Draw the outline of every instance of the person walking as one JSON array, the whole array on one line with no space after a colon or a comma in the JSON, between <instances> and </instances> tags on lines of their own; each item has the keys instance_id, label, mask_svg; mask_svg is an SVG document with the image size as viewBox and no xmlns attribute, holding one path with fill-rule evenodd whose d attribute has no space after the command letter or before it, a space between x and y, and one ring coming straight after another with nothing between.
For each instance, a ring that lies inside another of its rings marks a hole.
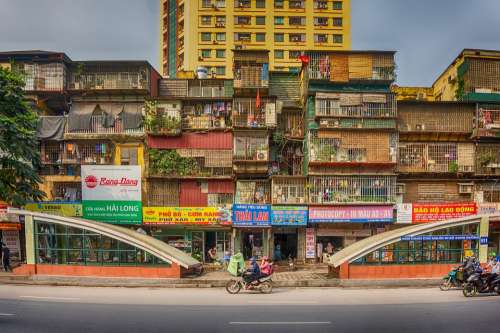
<instances>
[{"instance_id":1,"label":"person walking","mask_svg":"<svg viewBox=\"0 0 500 333\"><path fill-rule=\"evenodd\" d=\"M5 272L12 272L12 269L10 265L10 250L7 246L3 246L2 251L2 260L3 268Z\"/></svg>"}]
</instances>

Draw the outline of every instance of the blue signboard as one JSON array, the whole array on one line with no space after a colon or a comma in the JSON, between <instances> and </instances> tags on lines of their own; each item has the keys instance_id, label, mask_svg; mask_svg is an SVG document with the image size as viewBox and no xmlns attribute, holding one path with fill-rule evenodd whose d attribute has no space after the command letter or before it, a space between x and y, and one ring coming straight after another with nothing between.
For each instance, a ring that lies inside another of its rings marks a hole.
<instances>
[{"instance_id":1,"label":"blue signboard","mask_svg":"<svg viewBox=\"0 0 500 333\"><path fill-rule=\"evenodd\" d=\"M480 240L480 245L488 245L488 241L489 241L488 237L481 237Z\"/></svg>"},{"instance_id":2,"label":"blue signboard","mask_svg":"<svg viewBox=\"0 0 500 333\"><path fill-rule=\"evenodd\" d=\"M401 241L458 241L479 240L480 238L481 237L474 235L420 235L418 236L403 236L401 237Z\"/></svg>"},{"instance_id":3,"label":"blue signboard","mask_svg":"<svg viewBox=\"0 0 500 333\"><path fill-rule=\"evenodd\" d=\"M271 205L249 204L235 204L232 208L232 222L233 226L238 227L267 227L271 225Z\"/></svg>"},{"instance_id":4,"label":"blue signboard","mask_svg":"<svg viewBox=\"0 0 500 333\"><path fill-rule=\"evenodd\" d=\"M306 226L308 221L308 207L283 206L273 206L271 212L271 224L274 226Z\"/></svg>"}]
</instances>

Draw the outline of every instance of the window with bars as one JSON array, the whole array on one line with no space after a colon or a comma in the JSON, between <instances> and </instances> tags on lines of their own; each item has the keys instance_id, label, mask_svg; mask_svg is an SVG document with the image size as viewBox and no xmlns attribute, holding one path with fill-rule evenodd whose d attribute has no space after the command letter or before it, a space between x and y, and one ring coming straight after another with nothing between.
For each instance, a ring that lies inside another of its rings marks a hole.
<instances>
[{"instance_id":1,"label":"window with bars","mask_svg":"<svg viewBox=\"0 0 500 333\"><path fill-rule=\"evenodd\" d=\"M324 43L328 42L328 35L326 34L314 34L314 42L317 43Z\"/></svg>"},{"instance_id":2,"label":"window with bars","mask_svg":"<svg viewBox=\"0 0 500 333\"><path fill-rule=\"evenodd\" d=\"M292 42L305 42L306 40L306 35L302 33L293 33L289 34L289 41Z\"/></svg>"},{"instance_id":3,"label":"window with bars","mask_svg":"<svg viewBox=\"0 0 500 333\"><path fill-rule=\"evenodd\" d=\"M394 94L372 93L334 93L330 94L316 94L315 108L316 116L323 117L330 117L335 116L342 117L365 118L380 118L382 117L395 118L397 113L396 102L396 97Z\"/></svg>"},{"instance_id":4,"label":"window with bars","mask_svg":"<svg viewBox=\"0 0 500 333\"><path fill-rule=\"evenodd\" d=\"M289 25L304 26L306 23L306 18L301 16L290 16L289 19Z\"/></svg>"},{"instance_id":5,"label":"window with bars","mask_svg":"<svg viewBox=\"0 0 500 333\"><path fill-rule=\"evenodd\" d=\"M50 199L54 201L73 202L77 202L82 200L82 191L81 182L55 182L52 189L51 194L52 198Z\"/></svg>"},{"instance_id":6,"label":"window with bars","mask_svg":"<svg viewBox=\"0 0 500 333\"><path fill-rule=\"evenodd\" d=\"M398 171L403 172L436 172L445 173L474 172L474 145L471 143L399 143Z\"/></svg>"},{"instance_id":7,"label":"window with bars","mask_svg":"<svg viewBox=\"0 0 500 333\"><path fill-rule=\"evenodd\" d=\"M238 25L247 25L251 23L251 16L235 16L235 24Z\"/></svg>"},{"instance_id":8,"label":"window with bars","mask_svg":"<svg viewBox=\"0 0 500 333\"><path fill-rule=\"evenodd\" d=\"M292 9L301 9L305 8L305 1L303 0L289 0L289 8Z\"/></svg>"},{"instance_id":9,"label":"window with bars","mask_svg":"<svg viewBox=\"0 0 500 333\"><path fill-rule=\"evenodd\" d=\"M251 33L243 33L239 32L234 34L234 39L235 41L246 42L250 42L251 40Z\"/></svg>"},{"instance_id":10,"label":"window with bars","mask_svg":"<svg viewBox=\"0 0 500 333\"><path fill-rule=\"evenodd\" d=\"M326 0L315 0L314 3L314 9L318 9L323 10L328 9L328 1Z\"/></svg>"},{"instance_id":11,"label":"window with bars","mask_svg":"<svg viewBox=\"0 0 500 333\"><path fill-rule=\"evenodd\" d=\"M272 204L302 204L306 203L306 178L284 178L274 177L272 180Z\"/></svg>"},{"instance_id":12,"label":"window with bars","mask_svg":"<svg viewBox=\"0 0 500 333\"><path fill-rule=\"evenodd\" d=\"M240 180L236 182L235 204L270 204L271 192L271 186L269 181L265 180L247 180Z\"/></svg>"},{"instance_id":13,"label":"window with bars","mask_svg":"<svg viewBox=\"0 0 500 333\"><path fill-rule=\"evenodd\" d=\"M121 147L120 148L120 164L123 165L138 165L138 147L131 147L123 146Z\"/></svg>"},{"instance_id":14,"label":"window with bars","mask_svg":"<svg viewBox=\"0 0 500 333\"><path fill-rule=\"evenodd\" d=\"M236 133L234 137L234 146L233 159L240 161L269 161L269 140L267 134L257 135L258 134L251 135L237 134Z\"/></svg>"},{"instance_id":15,"label":"window with bars","mask_svg":"<svg viewBox=\"0 0 500 333\"><path fill-rule=\"evenodd\" d=\"M314 25L317 26L328 26L328 17L314 17Z\"/></svg>"},{"instance_id":16,"label":"window with bars","mask_svg":"<svg viewBox=\"0 0 500 333\"><path fill-rule=\"evenodd\" d=\"M178 180L168 180L156 179L148 182L147 185L147 205L149 206L166 207L179 206L179 200L180 188Z\"/></svg>"},{"instance_id":17,"label":"window with bars","mask_svg":"<svg viewBox=\"0 0 500 333\"><path fill-rule=\"evenodd\" d=\"M183 110L182 127L188 129L209 129L226 128L229 123L229 119L232 107L232 102L192 102L184 105Z\"/></svg>"},{"instance_id":18,"label":"window with bars","mask_svg":"<svg viewBox=\"0 0 500 333\"><path fill-rule=\"evenodd\" d=\"M247 98L239 97L234 99L232 114L232 123L234 127L238 127L259 128L276 126L276 110L275 99L266 97L263 97L258 100L255 98Z\"/></svg>"},{"instance_id":19,"label":"window with bars","mask_svg":"<svg viewBox=\"0 0 500 333\"><path fill-rule=\"evenodd\" d=\"M25 83L24 90L29 91L63 91L66 87L66 81L67 69L65 65L61 63L14 63L12 67L14 71L20 73L23 78Z\"/></svg>"}]
</instances>

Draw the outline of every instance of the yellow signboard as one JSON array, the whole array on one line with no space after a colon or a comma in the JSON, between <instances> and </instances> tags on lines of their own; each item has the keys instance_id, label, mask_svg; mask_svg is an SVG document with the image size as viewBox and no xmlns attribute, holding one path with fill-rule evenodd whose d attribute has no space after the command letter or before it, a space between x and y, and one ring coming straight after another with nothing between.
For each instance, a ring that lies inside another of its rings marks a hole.
<instances>
[{"instance_id":1,"label":"yellow signboard","mask_svg":"<svg viewBox=\"0 0 500 333\"><path fill-rule=\"evenodd\" d=\"M220 224L224 225L231 224L231 210L226 208L216 207L143 207L143 224L201 224Z\"/></svg>"},{"instance_id":2,"label":"yellow signboard","mask_svg":"<svg viewBox=\"0 0 500 333\"><path fill-rule=\"evenodd\" d=\"M82 211L82 204L76 203L61 203L53 202L55 203L45 202L40 203L32 203L26 204L25 209L27 210L49 214L61 216L72 217L79 217L83 216Z\"/></svg>"}]
</instances>

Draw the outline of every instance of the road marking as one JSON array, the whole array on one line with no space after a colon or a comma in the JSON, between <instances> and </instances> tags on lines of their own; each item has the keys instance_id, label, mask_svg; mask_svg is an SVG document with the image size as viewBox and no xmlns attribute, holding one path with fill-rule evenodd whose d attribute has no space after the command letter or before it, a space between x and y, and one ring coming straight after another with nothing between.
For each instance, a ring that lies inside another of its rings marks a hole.
<instances>
[{"instance_id":1,"label":"road marking","mask_svg":"<svg viewBox=\"0 0 500 333\"><path fill-rule=\"evenodd\" d=\"M25 298L40 299L44 299L61 300L80 300L80 298L76 298L60 297L56 297L32 296L18 296L21 298Z\"/></svg>"},{"instance_id":2,"label":"road marking","mask_svg":"<svg viewBox=\"0 0 500 333\"><path fill-rule=\"evenodd\" d=\"M308 322L302 321L304 322L294 322L276 321L274 322L229 322L230 325L329 325L333 324L329 321L324 321Z\"/></svg>"},{"instance_id":3,"label":"road marking","mask_svg":"<svg viewBox=\"0 0 500 333\"><path fill-rule=\"evenodd\" d=\"M272 305L295 304L318 304L318 302L316 301L292 301L294 300L288 301L275 301L271 300L267 301L261 300L259 301L248 301L249 304L268 304Z\"/></svg>"},{"instance_id":4,"label":"road marking","mask_svg":"<svg viewBox=\"0 0 500 333\"><path fill-rule=\"evenodd\" d=\"M15 314L5 313L0 313L0 316L15 316Z\"/></svg>"}]
</instances>

